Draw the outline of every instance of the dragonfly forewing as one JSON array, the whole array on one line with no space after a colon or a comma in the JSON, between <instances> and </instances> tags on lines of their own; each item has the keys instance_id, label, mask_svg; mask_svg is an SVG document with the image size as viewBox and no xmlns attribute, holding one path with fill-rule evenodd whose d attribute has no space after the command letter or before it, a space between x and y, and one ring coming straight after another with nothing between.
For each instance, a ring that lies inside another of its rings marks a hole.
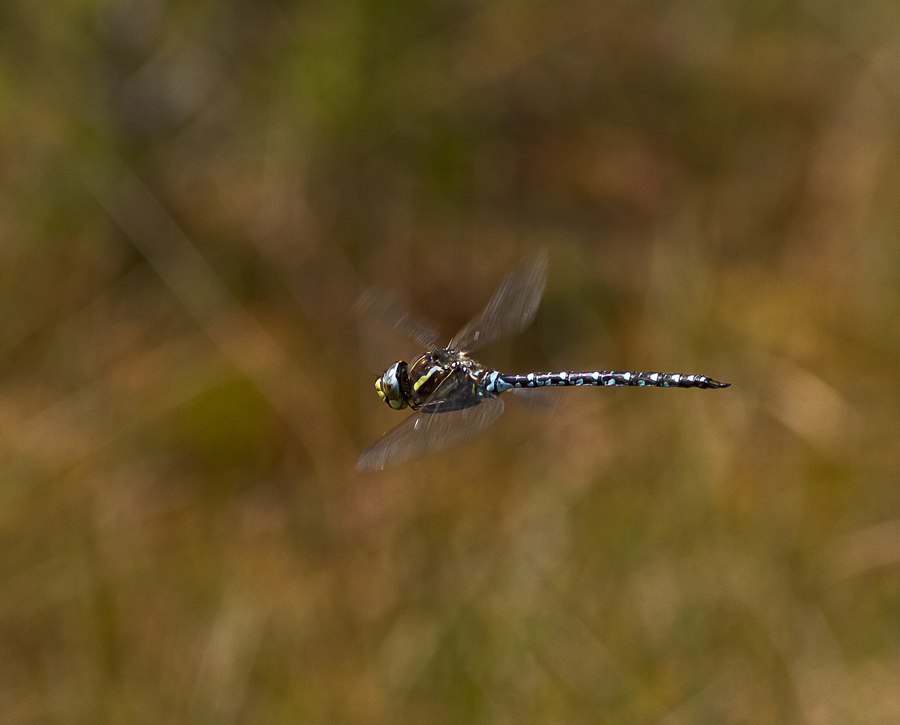
<instances>
[{"instance_id":1,"label":"dragonfly forewing","mask_svg":"<svg viewBox=\"0 0 900 725\"><path fill-rule=\"evenodd\" d=\"M438 349L438 328L425 318L414 313L397 297L385 290L376 287L368 289L361 294L354 306L354 312L357 317L361 317L395 330L410 340L429 350Z\"/></svg>"},{"instance_id":2,"label":"dragonfly forewing","mask_svg":"<svg viewBox=\"0 0 900 725\"><path fill-rule=\"evenodd\" d=\"M545 289L547 272L547 251L541 251L511 273L499 287L483 311L470 321L450 342L448 349L469 351L477 349L499 339L523 331L533 320Z\"/></svg>"},{"instance_id":3,"label":"dragonfly forewing","mask_svg":"<svg viewBox=\"0 0 900 725\"><path fill-rule=\"evenodd\" d=\"M357 471L379 471L389 463L394 464L430 452L456 445L482 432L492 425L502 414L505 404L497 397L480 397L476 404L449 412L442 411L439 405L434 412L428 412L427 406L385 434L363 452L356 465Z\"/></svg>"}]
</instances>

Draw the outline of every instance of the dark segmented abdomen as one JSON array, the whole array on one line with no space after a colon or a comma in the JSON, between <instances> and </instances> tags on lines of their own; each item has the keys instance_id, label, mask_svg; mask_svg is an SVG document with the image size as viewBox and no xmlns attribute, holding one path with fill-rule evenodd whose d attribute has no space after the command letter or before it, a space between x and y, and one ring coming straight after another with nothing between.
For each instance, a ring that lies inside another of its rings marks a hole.
<instances>
[{"instance_id":1,"label":"dark segmented abdomen","mask_svg":"<svg viewBox=\"0 0 900 725\"><path fill-rule=\"evenodd\" d=\"M487 377L487 387L489 392L499 393L512 388L534 388L546 386L607 386L611 387L630 386L678 387L687 388L706 388L713 389L729 387L730 383L720 382L702 375L675 373L625 371L586 371L582 372L560 372L532 373L521 375L506 375L492 372Z\"/></svg>"}]
</instances>

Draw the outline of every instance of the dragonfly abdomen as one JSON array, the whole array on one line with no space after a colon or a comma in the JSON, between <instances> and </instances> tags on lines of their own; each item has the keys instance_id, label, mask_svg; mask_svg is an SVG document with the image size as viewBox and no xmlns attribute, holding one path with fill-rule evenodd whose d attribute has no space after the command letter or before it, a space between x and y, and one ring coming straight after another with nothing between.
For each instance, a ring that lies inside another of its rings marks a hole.
<instances>
[{"instance_id":1,"label":"dragonfly abdomen","mask_svg":"<svg viewBox=\"0 0 900 725\"><path fill-rule=\"evenodd\" d=\"M720 382L703 375L676 373L626 371L592 371L574 372L562 372L531 373L520 375L506 375L494 372L487 376L487 387L489 392L500 393L513 388L535 388L547 386L606 386L611 387L640 386L695 388L708 388L712 389L729 387L730 383Z\"/></svg>"}]
</instances>

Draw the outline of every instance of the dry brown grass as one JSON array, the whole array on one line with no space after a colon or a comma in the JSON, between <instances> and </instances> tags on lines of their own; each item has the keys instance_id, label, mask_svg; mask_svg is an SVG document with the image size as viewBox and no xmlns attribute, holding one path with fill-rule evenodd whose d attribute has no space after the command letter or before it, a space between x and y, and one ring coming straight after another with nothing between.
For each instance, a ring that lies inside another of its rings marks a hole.
<instances>
[{"instance_id":1,"label":"dry brown grass","mask_svg":"<svg viewBox=\"0 0 900 725\"><path fill-rule=\"evenodd\" d=\"M882 0L847 6L826 2L470 2L164 3L66 1L51 4L11 2L0 11L0 696L3 723L61 722L360 723L893 723L900 720L900 283L898 5ZM399 418L375 399L373 376L407 349L352 320L352 302L368 283L395 286L450 333L476 311L516 257L538 247L551 252L549 292L531 331L484 354L484 361L510 371L604 367L695 371L733 382L729 391L565 390L553 415L510 410L496 428L470 445L372 476L353 472L358 451Z\"/></svg>"}]
</instances>

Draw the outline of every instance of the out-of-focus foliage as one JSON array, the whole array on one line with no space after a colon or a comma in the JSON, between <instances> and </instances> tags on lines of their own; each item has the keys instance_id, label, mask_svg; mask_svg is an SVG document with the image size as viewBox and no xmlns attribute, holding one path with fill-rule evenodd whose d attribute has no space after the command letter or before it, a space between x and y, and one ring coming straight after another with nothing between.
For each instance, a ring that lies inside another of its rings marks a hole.
<instances>
[{"instance_id":1,"label":"out-of-focus foliage","mask_svg":"<svg viewBox=\"0 0 900 725\"><path fill-rule=\"evenodd\" d=\"M376 0L15 1L0 4L0 711L3 722L417 723L894 723L900 721L900 401L900 8L893 0L714 1ZM732 381L730 390L560 390L554 413L514 410L477 442L374 475L352 470L361 448L400 419L374 396L373 377L409 348L352 318L352 302L369 283L395 287L450 334L479 308L518 256L547 247L551 280L535 325L518 339L485 351L483 361L509 371L594 368L685 370Z\"/></svg>"}]
</instances>

